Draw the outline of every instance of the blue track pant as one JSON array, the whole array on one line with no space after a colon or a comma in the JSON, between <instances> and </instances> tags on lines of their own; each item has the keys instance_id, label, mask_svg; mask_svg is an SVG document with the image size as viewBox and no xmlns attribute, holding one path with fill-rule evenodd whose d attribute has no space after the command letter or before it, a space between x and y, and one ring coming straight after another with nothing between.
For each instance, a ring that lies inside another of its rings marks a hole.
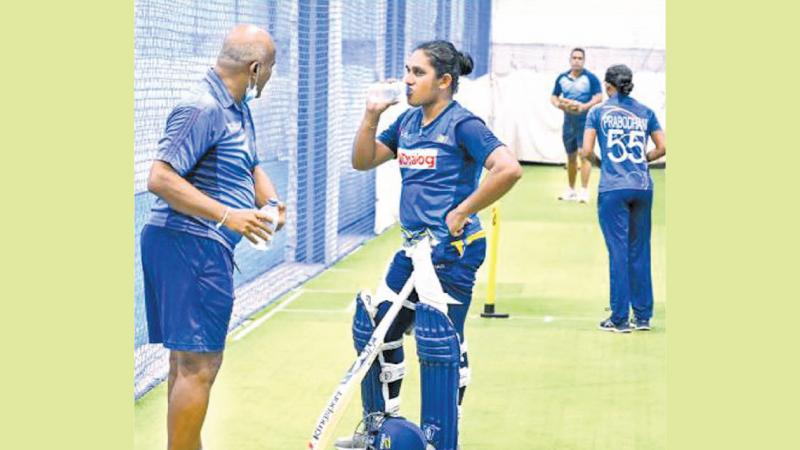
<instances>
[{"instance_id":1,"label":"blue track pant","mask_svg":"<svg viewBox=\"0 0 800 450\"><path fill-rule=\"evenodd\" d=\"M650 320L653 312L653 299L651 275L651 216L653 192L646 190L625 189L601 192L598 198L598 210L599 220L608 251L610 270L610 305L612 312L611 319L616 325L629 320L629 310L632 308L636 318Z\"/></svg>"}]
</instances>

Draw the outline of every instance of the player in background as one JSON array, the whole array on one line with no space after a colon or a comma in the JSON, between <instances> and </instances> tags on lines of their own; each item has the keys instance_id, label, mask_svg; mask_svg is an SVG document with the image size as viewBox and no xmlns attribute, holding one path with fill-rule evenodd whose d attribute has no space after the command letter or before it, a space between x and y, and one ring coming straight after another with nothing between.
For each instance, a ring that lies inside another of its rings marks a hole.
<instances>
[{"instance_id":1,"label":"player in background","mask_svg":"<svg viewBox=\"0 0 800 450\"><path fill-rule=\"evenodd\" d=\"M632 72L626 65L616 65L608 68L605 77L605 88L609 98L606 102L592 108L588 115L581 153L584 158L593 157L595 138L600 142L601 170L598 200L598 217L608 250L610 269L610 298L611 316L599 324L601 330L617 332L630 332L632 328L638 330L649 330L653 309L650 245L651 231L651 213L653 197L653 182L650 176L648 163L657 160L666 154L665 136L653 110L629 97L634 85ZM653 140L656 148L646 151L649 137ZM629 324L629 311L632 307L634 316Z\"/></svg>"},{"instance_id":2,"label":"player in background","mask_svg":"<svg viewBox=\"0 0 800 450\"><path fill-rule=\"evenodd\" d=\"M458 443L458 419L465 389L469 380L469 366L464 327L477 271L485 258L486 240L476 213L502 197L522 177L522 169L512 152L496 138L481 120L452 99L461 76L469 74L473 67L472 58L445 41L431 41L418 46L408 58L404 80L409 108L375 139L380 115L397 101L377 104L369 101L354 143L351 163L356 170L370 170L391 159L398 159L402 180L400 215L404 248L396 253L376 294L371 299L358 296L353 328L356 350L361 351L376 325L413 271L415 288L388 333L384 349L362 382L361 395L364 416L377 412L397 415L400 407L400 387L405 371L402 333L414 325L421 372L422 411L421 427L428 442L438 450L456 450ZM432 247L430 273L423 267L412 267L412 260L407 252L423 239L428 239ZM364 448L365 442L357 437L337 441L338 448ZM479 184L482 168L489 170L488 176Z\"/></svg>"},{"instance_id":3,"label":"player in background","mask_svg":"<svg viewBox=\"0 0 800 450\"><path fill-rule=\"evenodd\" d=\"M601 87L598 78L584 67L585 61L585 51L581 48L574 48L570 54L570 70L562 73L557 77L551 97L551 103L557 108L564 112L562 137L567 155L568 188L559 196L559 200L576 201L587 203L589 199L588 186L591 170L591 163L583 157L581 163L581 189L576 192L575 187L577 172L577 159L578 151L582 146L582 141L587 112L593 106L602 101Z\"/></svg>"}]
</instances>

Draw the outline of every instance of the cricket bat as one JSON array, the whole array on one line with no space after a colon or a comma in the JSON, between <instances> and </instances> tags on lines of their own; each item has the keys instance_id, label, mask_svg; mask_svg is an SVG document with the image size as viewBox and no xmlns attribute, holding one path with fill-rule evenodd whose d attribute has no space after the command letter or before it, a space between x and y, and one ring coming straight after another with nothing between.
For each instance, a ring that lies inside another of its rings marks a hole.
<instances>
[{"instance_id":1,"label":"cricket bat","mask_svg":"<svg viewBox=\"0 0 800 450\"><path fill-rule=\"evenodd\" d=\"M415 275L412 273L389 309L373 332L368 342L339 383L324 408L317 421L307 446L307 450L328 450L332 433L345 410L349 400L377 357L384 342L386 334L414 287L413 279Z\"/></svg>"}]
</instances>

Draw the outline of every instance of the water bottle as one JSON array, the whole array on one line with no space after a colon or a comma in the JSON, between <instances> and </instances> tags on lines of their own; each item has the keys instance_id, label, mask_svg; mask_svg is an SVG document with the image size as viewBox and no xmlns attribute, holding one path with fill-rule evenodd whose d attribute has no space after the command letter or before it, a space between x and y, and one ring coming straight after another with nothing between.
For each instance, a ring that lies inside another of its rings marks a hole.
<instances>
[{"instance_id":1,"label":"water bottle","mask_svg":"<svg viewBox=\"0 0 800 450\"><path fill-rule=\"evenodd\" d=\"M266 225L274 231L277 225L279 217L278 201L275 199L269 199L266 205L265 205L259 210L265 213L272 220ZM263 240L258 236L254 236L257 241L255 244L250 241L250 245L255 249L261 251L265 251L270 247L272 235L269 240Z\"/></svg>"},{"instance_id":2,"label":"water bottle","mask_svg":"<svg viewBox=\"0 0 800 450\"><path fill-rule=\"evenodd\" d=\"M368 91L368 101L372 103L385 103L392 102L396 100L400 100L401 96L405 93L406 87L404 83L397 81L380 81L370 85Z\"/></svg>"}]
</instances>

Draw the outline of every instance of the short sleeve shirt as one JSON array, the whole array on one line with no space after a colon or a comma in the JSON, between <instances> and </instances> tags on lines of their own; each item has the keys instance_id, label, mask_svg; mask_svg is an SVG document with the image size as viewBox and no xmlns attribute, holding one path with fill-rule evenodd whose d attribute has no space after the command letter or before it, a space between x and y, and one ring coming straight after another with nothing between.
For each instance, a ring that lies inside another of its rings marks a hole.
<instances>
[{"instance_id":1,"label":"short sleeve shirt","mask_svg":"<svg viewBox=\"0 0 800 450\"><path fill-rule=\"evenodd\" d=\"M156 159L168 163L181 176L203 193L231 208L255 208L255 185L253 171L259 162L256 150L256 136L251 113L246 103L235 103L219 76L210 68L202 82L172 110L168 117L163 135L158 144ZM217 240L231 252L241 238L239 234L224 227L215 228L215 222L199 217L186 215L173 209L159 197L152 208L149 220L150 224Z\"/></svg>"},{"instance_id":2,"label":"short sleeve shirt","mask_svg":"<svg viewBox=\"0 0 800 450\"><path fill-rule=\"evenodd\" d=\"M598 192L622 189L652 190L652 182L646 157L646 151L650 135L662 128L654 112L646 106L627 96L615 95L605 102L592 108L587 115L586 128L596 130L601 156L601 174Z\"/></svg>"},{"instance_id":3,"label":"short sleeve shirt","mask_svg":"<svg viewBox=\"0 0 800 450\"><path fill-rule=\"evenodd\" d=\"M412 108L401 114L377 139L394 152L400 167L402 182L400 209L400 222L404 229L414 232L429 229L438 239L447 239L449 233L445 220L446 214L477 189L482 168L488 156L498 147L503 145L486 126L483 121L453 100L430 124L422 126L422 108ZM481 228L477 216L473 215L473 222L464 230L469 234Z\"/></svg>"},{"instance_id":4,"label":"short sleeve shirt","mask_svg":"<svg viewBox=\"0 0 800 450\"><path fill-rule=\"evenodd\" d=\"M570 71L562 72L557 78L552 93L555 96L562 96L567 99L586 103L591 100L593 96L602 92L599 79L589 70L584 69L578 77L572 78ZM564 112L565 122L572 119L581 121L585 120L586 113L580 114L568 114Z\"/></svg>"}]
</instances>

